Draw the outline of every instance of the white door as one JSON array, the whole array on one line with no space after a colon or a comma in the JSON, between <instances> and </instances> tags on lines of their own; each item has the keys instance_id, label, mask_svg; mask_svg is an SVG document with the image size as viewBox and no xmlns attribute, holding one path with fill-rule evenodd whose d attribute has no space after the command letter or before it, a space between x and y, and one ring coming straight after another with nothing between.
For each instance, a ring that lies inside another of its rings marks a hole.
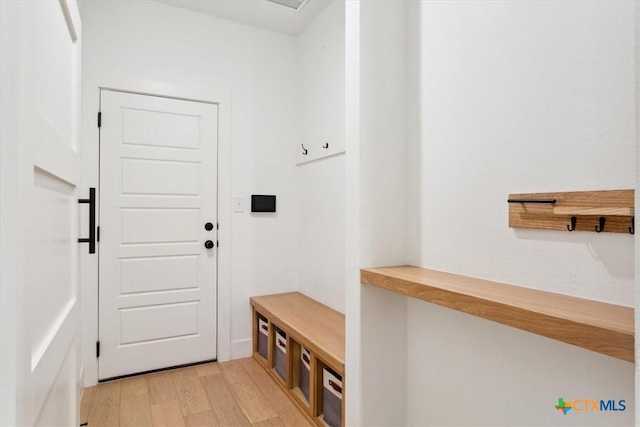
<instances>
[{"instance_id":1,"label":"white door","mask_svg":"<svg viewBox=\"0 0 640 427\"><path fill-rule=\"evenodd\" d=\"M217 105L104 90L101 94L100 163L99 320L100 355L99 360L99 378L104 379L196 362L216 359L216 353L217 129Z\"/></svg>"},{"instance_id":2,"label":"white door","mask_svg":"<svg viewBox=\"0 0 640 427\"><path fill-rule=\"evenodd\" d=\"M79 205L78 198L88 196L88 190L80 187L81 159L79 149L81 24L76 2L62 0L41 2L21 2L3 6L2 24L20 28L12 36L17 44L10 47L19 50L19 71L9 89L20 106L16 114L20 135L4 142L2 156L9 156L16 173L10 182L3 182L3 194L9 185L17 190L18 199L3 207L3 216L12 211L17 214L13 223L3 230L3 239L16 237L13 248L15 263L10 266L3 262L3 268L16 268L16 280L2 285L15 288L15 300L11 302L14 323L1 326L4 333L12 326L16 334L12 345L2 348L2 358L14 359L13 373L6 372L12 368L3 364L3 392L15 398L13 408L4 407L3 421L10 425L77 426L79 379L79 250L87 250L87 245L78 243L79 234L89 234L87 229L79 230L79 211L88 209L86 205ZM3 151L12 144L16 151ZM3 312L2 322L8 320ZM15 122L2 125L15 126Z\"/></svg>"}]
</instances>

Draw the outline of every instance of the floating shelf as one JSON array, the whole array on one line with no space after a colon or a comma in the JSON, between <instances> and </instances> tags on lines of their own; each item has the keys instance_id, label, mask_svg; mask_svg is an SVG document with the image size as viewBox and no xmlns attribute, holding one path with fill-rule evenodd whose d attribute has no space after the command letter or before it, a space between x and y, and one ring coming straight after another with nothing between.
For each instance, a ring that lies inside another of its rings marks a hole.
<instances>
[{"instance_id":1,"label":"floating shelf","mask_svg":"<svg viewBox=\"0 0 640 427\"><path fill-rule=\"evenodd\" d=\"M563 192L545 193L509 194L509 227L514 228L560 230L567 231L567 225L572 226L572 216L576 231L596 231L596 227L600 230L601 218L605 219L603 232L630 233L630 229L633 225L634 211L634 190L612 190L604 191Z\"/></svg>"},{"instance_id":2,"label":"floating shelf","mask_svg":"<svg viewBox=\"0 0 640 427\"><path fill-rule=\"evenodd\" d=\"M410 266L362 269L360 282L483 318L630 362L634 362L634 312L632 308L480 279Z\"/></svg>"}]
</instances>

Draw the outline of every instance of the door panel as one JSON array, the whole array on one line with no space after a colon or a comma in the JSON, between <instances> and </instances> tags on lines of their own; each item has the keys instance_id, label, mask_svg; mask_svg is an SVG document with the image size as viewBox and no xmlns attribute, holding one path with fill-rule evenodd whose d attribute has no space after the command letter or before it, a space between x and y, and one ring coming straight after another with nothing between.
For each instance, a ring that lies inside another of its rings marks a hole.
<instances>
[{"instance_id":1,"label":"door panel","mask_svg":"<svg viewBox=\"0 0 640 427\"><path fill-rule=\"evenodd\" d=\"M35 166L33 177L33 186L30 211L33 236L39 236L29 243L29 254L40 261L39 267L29 270L29 291L28 295L31 324L31 345L34 355L41 355L50 343L52 334L56 331L68 310L68 305L76 300L76 272L71 270L76 254L77 243L72 240L78 225L72 223L78 209L78 203L75 197L75 186L60 179Z\"/></svg>"},{"instance_id":2,"label":"door panel","mask_svg":"<svg viewBox=\"0 0 640 427\"><path fill-rule=\"evenodd\" d=\"M49 397L45 402L43 407L35 423L36 426L50 426L54 425L65 426L73 426L78 425L76 422L76 405L77 393L76 386L77 366L78 364L76 343L75 340L64 358L61 367L54 380L50 388Z\"/></svg>"},{"instance_id":3,"label":"door panel","mask_svg":"<svg viewBox=\"0 0 640 427\"><path fill-rule=\"evenodd\" d=\"M200 172L200 164L195 162L169 161L126 159L122 159L122 194L135 194L182 195L191 195L195 196L199 195Z\"/></svg>"},{"instance_id":4,"label":"door panel","mask_svg":"<svg viewBox=\"0 0 640 427\"><path fill-rule=\"evenodd\" d=\"M123 116L123 143L163 147L186 148L198 149L200 140L200 116L166 112L146 111L124 108L122 112Z\"/></svg>"},{"instance_id":5,"label":"door panel","mask_svg":"<svg viewBox=\"0 0 640 427\"><path fill-rule=\"evenodd\" d=\"M21 58L20 95L22 107L20 114L20 177L22 245L19 249L23 260L17 306L18 356L16 425L76 425L79 365L79 307L78 258L79 198L85 196L79 188L81 157L78 151L80 98L80 19L75 2L62 0L58 2L21 2Z\"/></svg>"},{"instance_id":6,"label":"door panel","mask_svg":"<svg viewBox=\"0 0 640 427\"><path fill-rule=\"evenodd\" d=\"M100 285L99 294L101 355L99 361L99 378L103 379L216 358L216 250L203 247L206 240L217 241L216 230L206 231L204 225L208 222L217 223L217 105L104 90L101 95L102 123L100 145Z\"/></svg>"},{"instance_id":7,"label":"door panel","mask_svg":"<svg viewBox=\"0 0 640 427\"><path fill-rule=\"evenodd\" d=\"M121 222L122 226L121 239L121 244L177 243L199 242L200 209L160 209L156 208L140 209L122 208L121 213Z\"/></svg>"},{"instance_id":8,"label":"door panel","mask_svg":"<svg viewBox=\"0 0 640 427\"><path fill-rule=\"evenodd\" d=\"M129 294L149 292L158 292L183 289L198 288L199 256L189 256L132 257L120 260L121 276L121 294Z\"/></svg>"},{"instance_id":9,"label":"door panel","mask_svg":"<svg viewBox=\"0 0 640 427\"><path fill-rule=\"evenodd\" d=\"M120 309L121 337L121 344L127 344L193 335L198 334L198 301L150 306L127 308Z\"/></svg>"}]
</instances>

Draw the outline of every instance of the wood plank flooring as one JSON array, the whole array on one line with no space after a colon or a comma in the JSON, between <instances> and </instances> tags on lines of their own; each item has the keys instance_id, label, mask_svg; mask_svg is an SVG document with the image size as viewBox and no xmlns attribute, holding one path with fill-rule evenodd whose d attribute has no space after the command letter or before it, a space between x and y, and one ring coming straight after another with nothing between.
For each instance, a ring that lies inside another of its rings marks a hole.
<instances>
[{"instance_id":1,"label":"wood plank flooring","mask_svg":"<svg viewBox=\"0 0 640 427\"><path fill-rule=\"evenodd\" d=\"M129 427L164 426L168 427L243 426L311 426L286 394L253 358L249 358L223 363L213 363L130 378L101 384L84 390L81 406L81 423L87 422L89 427Z\"/></svg>"}]
</instances>

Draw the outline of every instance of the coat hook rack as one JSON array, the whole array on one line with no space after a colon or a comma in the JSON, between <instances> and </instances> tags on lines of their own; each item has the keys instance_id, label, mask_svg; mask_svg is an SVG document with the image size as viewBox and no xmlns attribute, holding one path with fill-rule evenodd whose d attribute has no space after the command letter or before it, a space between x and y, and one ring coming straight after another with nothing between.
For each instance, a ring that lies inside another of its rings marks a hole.
<instances>
[{"instance_id":1,"label":"coat hook rack","mask_svg":"<svg viewBox=\"0 0 640 427\"><path fill-rule=\"evenodd\" d=\"M308 150L305 148L303 144L301 144L303 151L304 152L301 154L306 155L308 154Z\"/></svg>"},{"instance_id":2,"label":"coat hook rack","mask_svg":"<svg viewBox=\"0 0 640 427\"><path fill-rule=\"evenodd\" d=\"M327 141L322 147L322 148L327 149L328 149L329 145L329 144Z\"/></svg>"},{"instance_id":3,"label":"coat hook rack","mask_svg":"<svg viewBox=\"0 0 640 427\"><path fill-rule=\"evenodd\" d=\"M635 197L635 190L610 190L532 193L514 193L508 195L509 226L513 228L576 231L604 233L621 233L629 235L635 233L634 203Z\"/></svg>"}]
</instances>

